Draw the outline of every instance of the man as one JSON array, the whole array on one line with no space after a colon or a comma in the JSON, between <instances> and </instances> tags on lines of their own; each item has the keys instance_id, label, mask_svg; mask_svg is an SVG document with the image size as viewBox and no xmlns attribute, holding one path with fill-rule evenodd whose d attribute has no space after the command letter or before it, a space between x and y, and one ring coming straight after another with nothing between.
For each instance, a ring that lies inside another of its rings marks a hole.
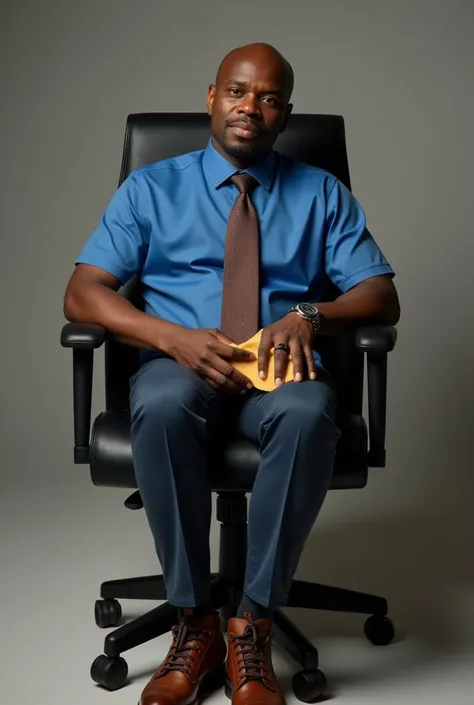
<instances>
[{"instance_id":1,"label":"man","mask_svg":"<svg viewBox=\"0 0 474 705\"><path fill-rule=\"evenodd\" d=\"M131 174L114 195L98 227L78 259L65 296L65 314L69 320L101 323L120 339L140 347L142 365L131 381L132 444L136 477L163 571L169 601L181 610L168 655L143 692L141 705L192 705L205 689L221 684L226 660L226 690L234 705L256 702L280 705L284 700L271 665L271 609L284 605L301 552L328 490L339 432L335 423L336 398L330 381L313 349L314 335L337 334L346 324L369 319L395 324L400 315L390 267L367 230L362 209L348 190L331 175L277 154L271 148L290 117L293 71L285 59L272 47L258 43L234 50L224 58L207 96L212 136L206 149L144 167ZM243 598L236 618L229 620L227 649L209 594L211 497L206 461L208 450L226 418L234 421L242 434L260 445L261 462L250 502L247 563ZM271 351L275 353L274 390L263 392L233 365L256 359L241 346L262 327L257 364L261 380L266 379ZM118 287L138 272L146 304L145 313L137 310L117 293ZM322 300L328 278L344 293L333 303ZM293 365L293 380L285 379L290 354Z\"/></svg>"}]
</instances>

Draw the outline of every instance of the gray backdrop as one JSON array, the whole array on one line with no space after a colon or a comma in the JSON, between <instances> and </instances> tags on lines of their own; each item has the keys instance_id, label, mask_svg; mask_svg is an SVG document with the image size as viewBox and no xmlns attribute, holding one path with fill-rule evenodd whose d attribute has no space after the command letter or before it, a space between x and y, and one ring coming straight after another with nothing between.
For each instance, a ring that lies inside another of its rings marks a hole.
<instances>
[{"instance_id":1,"label":"gray backdrop","mask_svg":"<svg viewBox=\"0 0 474 705\"><path fill-rule=\"evenodd\" d=\"M90 0L81 2L3 0L1 7L1 256L2 362L0 443L2 552L6 557L3 586L13 593L60 600L73 584L85 601L71 617L72 628L97 594L99 579L159 572L144 515L123 510L124 491L93 488L86 469L72 463L71 353L59 347L63 293L76 257L117 185L125 121L128 112L161 110L204 111L207 87L222 56L232 47L253 41L273 42L295 67L295 112L338 112L345 116L354 192L367 211L369 226L395 268L403 311L397 350L390 359L388 417L388 467L372 472L367 490L331 494L305 551L298 575L386 593L401 628L452 641L474 634L466 609L474 613L472 561L469 557L473 476L469 453L472 446L473 277L472 184L473 159L473 6L470 0L403 0L247 1ZM43 576L72 555L75 559L52 596ZM316 618L320 629L351 629L351 617ZM100 411L103 400L101 353L97 357L94 412ZM216 524L212 533L214 561L218 537ZM31 550L32 536L42 537L38 548Z\"/></svg>"}]
</instances>

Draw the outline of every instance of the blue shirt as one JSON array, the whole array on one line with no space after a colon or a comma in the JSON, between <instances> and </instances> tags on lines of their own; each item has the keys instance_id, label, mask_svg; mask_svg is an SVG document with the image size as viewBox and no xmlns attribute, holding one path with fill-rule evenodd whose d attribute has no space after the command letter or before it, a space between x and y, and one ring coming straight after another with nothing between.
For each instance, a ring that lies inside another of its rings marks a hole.
<instances>
[{"instance_id":1,"label":"blue shirt","mask_svg":"<svg viewBox=\"0 0 474 705\"><path fill-rule=\"evenodd\" d=\"M226 226L230 211L238 195L238 189L227 180L239 170L218 153L210 141L206 149L148 165L133 172L117 190L76 262L94 265L116 276L123 284L135 274L139 274L146 312L189 328L220 328ZM264 327L283 317L291 306L299 302L317 302L322 300L329 280L344 292L366 279L381 274L394 273L367 228L365 215L359 203L345 186L329 173L273 151L264 160L246 170L259 182L251 196L259 217L261 264L260 326Z\"/></svg>"}]
</instances>

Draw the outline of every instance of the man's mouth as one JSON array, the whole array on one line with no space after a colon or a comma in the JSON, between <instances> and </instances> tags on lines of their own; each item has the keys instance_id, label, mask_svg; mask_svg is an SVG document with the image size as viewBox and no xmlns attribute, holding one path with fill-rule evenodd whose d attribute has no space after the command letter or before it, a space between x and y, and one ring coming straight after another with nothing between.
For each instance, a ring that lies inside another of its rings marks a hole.
<instances>
[{"instance_id":1,"label":"man's mouth","mask_svg":"<svg viewBox=\"0 0 474 705\"><path fill-rule=\"evenodd\" d=\"M244 139L252 139L258 136L260 132L257 128L250 124L246 122L241 121L237 121L230 124L230 127L236 136L240 137Z\"/></svg>"}]
</instances>

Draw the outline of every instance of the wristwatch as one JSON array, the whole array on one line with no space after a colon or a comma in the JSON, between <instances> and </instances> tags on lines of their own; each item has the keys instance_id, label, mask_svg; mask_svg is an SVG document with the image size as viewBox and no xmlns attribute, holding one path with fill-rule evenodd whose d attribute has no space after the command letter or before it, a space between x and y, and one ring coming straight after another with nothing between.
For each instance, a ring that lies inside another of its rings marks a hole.
<instances>
[{"instance_id":1,"label":"wristwatch","mask_svg":"<svg viewBox=\"0 0 474 705\"><path fill-rule=\"evenodd\" d=\"M294 312L302 318L309 321L311 324L313 335L316 336L321 324L321 317L320 312L318 308L312 304L308 303L300 303L289 309L288 313Z\"/></svg>"}]
</instances>

